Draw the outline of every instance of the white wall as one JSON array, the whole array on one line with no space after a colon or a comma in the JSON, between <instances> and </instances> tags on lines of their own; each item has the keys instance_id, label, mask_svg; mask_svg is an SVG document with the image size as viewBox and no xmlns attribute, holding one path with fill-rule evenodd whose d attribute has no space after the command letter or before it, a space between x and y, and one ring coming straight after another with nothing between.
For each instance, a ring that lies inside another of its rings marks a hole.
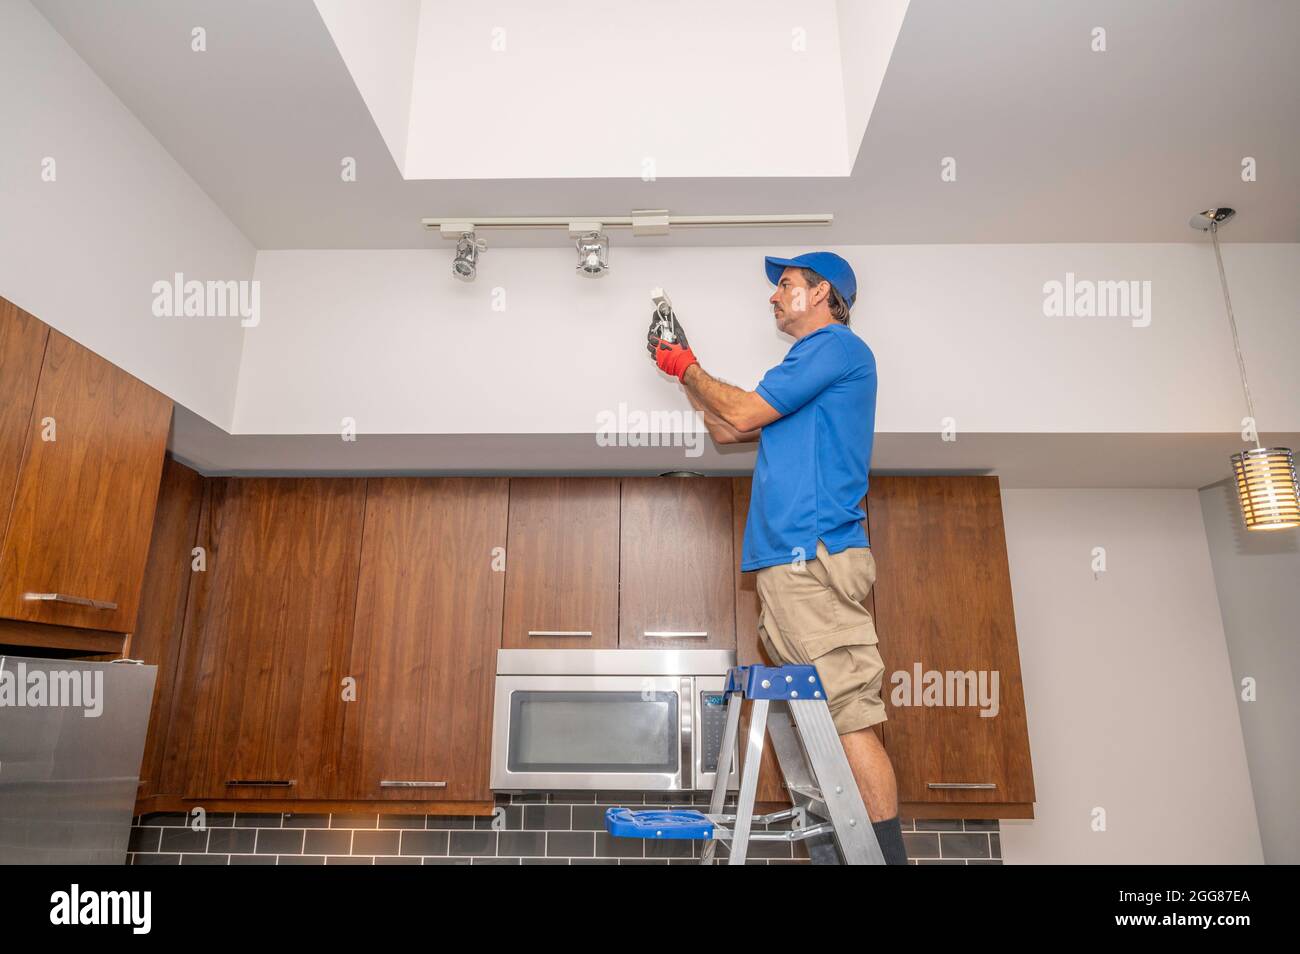
<instances>
[{"instance_id":1,"label":"white wall","mask_svg":"<svg viewBox=\"0 0 1300 954\"><path fill-rule=\"evenodd\" d=\"M1300 864L1300 813L1296 810L1300 788L1300 749L1295 740L1300 722L1300 625L1297 621L1295 593L1300 576L1300 535L1295 531L1255 532L1245 530L1234 486L1227 481L1200 490L1199 497L1207 534L1236 692L1236 705L1243 729L1265 859L1270 864ZM1241 682L1248 678L1255 682L1255 700L1242 700Z\"/></svg>"},{"instance_id":2,"label":"white wall","mask_svg":"<svg viewBox=\"0 0 1300 954\"><path fill-rule=\"evenodd\" d=\"M553 0L545 4L497 0L460 4L425 1L421 15L405 173L407 177L463 179L616 177L639 184L649 157L656 177L841 176L850 172L836 13L833 0L803 0L794 12L786 0L654 0L608 0L596 6L586 0ZM793 124L822 131L818 149L810 149L804 135L789 131ZM794 29L804 30L806 50L794 49ZM879 55L885 61L893 43Z\"/></svg>"},{"instance_id":3,"label":"white wall","mask_svg":"<svg viewBox=\"0 0 1300 954\"><path fill-rule=\"evenodd\" d=\"M250 243L26 0L8 0L0 5L0 130L0 294L213 422L228 427L232 418L242 337L239 319L163 319L152 316L153 283L179 272L198 281L251 279L256 254ZM54 159L55 182L42 180L46 157Z\"/></svg>"},{"instance_id":4,"label":"white wall","mask_svg":"<svg viewBox=\"0 0 1300 954\"><path fill-rule=\"evenodd\" d=\"M240 433L336 433L342 416L354 416L362 433L591 433L605 408L690 409L676 383L654 370L644 350L651 286L665 285L705 368L746 388L782 358L790 343L773 329L762 255L802 252L792 248L635 248L615 234L610 274L595 281L574 275L575 253L563 238L554 249L489 249L482 257L477 282L459 283L450 275L451 243L437 250L261 251L256 265L263 292L263 323L247 333L234 429ZM852 326L875 350L880 378L877 432L935 433L948 415L967 432L1236 433L1244 407L1212 251L1207 244L1172 245L860 246L837 249L855 266L861 288ZM1291 365L1300 348L1294 303L1300 299L1300 245L1229 245L1223 250L1262 429L1300 431L1300 397ZM1125 318L1044 318L1043 284L1071 272L1081 279L1150 281L1152 310L1147 328ZM503 295L506 310L493 311L494 297Z\"/></svg>"},{"instance_id":5,"label":"white wall","mask_svg":"<svg viewBox=\"0 0 1300 954\"><path fill-rule=\"evenodd\" d=\"M411 97L422 0L391 0L383 4L359 4L351 0L315 0L315 4L399 169L404 168L411 111Z\"/></svg>"},{"instance_id":6,"label":"white wall","mask_svg":"<svg viewBox=\"0 0 1300 954\"><path fill-rule=\"evenodd\" d=\"M853 167L909 5L911 0L874 0L868 4L856 0L836 0L836 13L844 94L849 169Z\"/></svg>"},{"instance_id":7,"label":"white wall","mask_svg":"<svg viewBox=\"0 0 1300 954\"><path fill-rule=\"evenodd\" d=\"M1196 491L1124 490L1004 490L1003 505L1037 798L1035 820L1002 822L1002 852L1007 863L1260 863L1263 859L1242 731L1201 510ZM1107 571L1094 579L1091 550L1106 548ZM1091 830L1095 807L1106 811L1106 831Z\"/></svg>"}]
</instances>

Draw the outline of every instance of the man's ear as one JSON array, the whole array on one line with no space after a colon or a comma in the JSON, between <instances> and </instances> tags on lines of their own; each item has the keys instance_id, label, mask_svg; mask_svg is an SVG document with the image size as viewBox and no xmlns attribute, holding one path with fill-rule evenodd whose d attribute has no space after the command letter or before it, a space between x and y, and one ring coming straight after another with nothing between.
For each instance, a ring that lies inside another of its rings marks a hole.
<instances>
[{"instance_id":1,"label":"man's ear","mask_svg":"<svg viewBox=\"0 0 1300 954\"><path fill-rule=\"evenodd\" d=\"M829 281L824 279L819 283L814 290L814 294L820 294L820 297L812 302L813 305L820 304L823 302L828 302L831 288ZM826 291L821 294L821 290L824 284Z\"/></svg>"}]
</instances>

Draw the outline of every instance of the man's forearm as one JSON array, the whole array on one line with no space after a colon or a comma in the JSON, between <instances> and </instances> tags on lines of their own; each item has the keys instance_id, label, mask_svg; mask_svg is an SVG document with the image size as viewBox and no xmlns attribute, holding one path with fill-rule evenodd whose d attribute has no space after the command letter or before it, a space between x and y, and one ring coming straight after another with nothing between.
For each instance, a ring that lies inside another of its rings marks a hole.
<instances>
[{"instance_id":1,"label":"man's forearm","mask_svg":"<svg viewBox=\"0 0 1300 954\"><path fill-rule=\"evenodd\" d=\"M757 433L758 429L744 426L748 422L745 416L751 409L749 392L711 376L698 364L694 364L683 374L682 383L692 400L703 412L714 414L739 434Z\"/></svg>"},{"instance_id":2,"label":"man's forearm","mask_svg":"<svg viewBox=\"0 0 1300 954\"><path fill-rule=\"evenodd\" d=\"M721 418L706 408L698 397L688 387L683 389L689 401L696 410L700 412L705 424L706 428L715 442L722 444L740 443L756 441L760 438L761 428L750 431L738 431Z\"/></svg>"}]
</instances>

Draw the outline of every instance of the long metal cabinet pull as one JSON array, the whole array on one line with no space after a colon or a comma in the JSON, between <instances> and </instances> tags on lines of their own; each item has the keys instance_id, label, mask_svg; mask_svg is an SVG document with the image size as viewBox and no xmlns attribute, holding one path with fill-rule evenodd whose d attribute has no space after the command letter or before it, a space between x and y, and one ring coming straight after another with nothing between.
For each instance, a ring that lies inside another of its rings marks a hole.
<instances>
[{"instance_id":1,"label":"long metal cabinet pull","mask_svg":"<svg viewBox=\"0 0 1300 954\"><path fill-rule=\"evenodd\" d=\"M105 610L118 610L118 604L114 602L58 593L24 593L24 599L30 601L54 602Z\"/></svg>"},{"instance_id":2,"label":"long metal cabinet pull","mask_svg":"<svg viewBox=\"0 0 1300 954\"><path fill-rule=\"evenodd\" d=\"M274 787L285 788L290 787L297 783L292 780L258 779L234 779L226 781L227 786L252 787Z\"/></svg>"},{"instance_id":3,"label":"long metal cabinet pull","mask_svg":"<svg viewBox=\"0 0 1300 954\"><path fill-rule=\"evenodd\" d=\"M448 785L446 781L395 780L394 780L380 780L380 787L387 788L444 788Z\"/></svg>"}]
</instances>

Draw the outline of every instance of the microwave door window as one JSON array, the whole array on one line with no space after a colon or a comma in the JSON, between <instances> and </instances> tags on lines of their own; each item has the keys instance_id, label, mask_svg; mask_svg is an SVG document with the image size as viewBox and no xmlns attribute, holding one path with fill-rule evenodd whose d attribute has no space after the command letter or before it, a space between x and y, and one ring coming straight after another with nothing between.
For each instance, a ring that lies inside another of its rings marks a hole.
<instances>
[{"instance_id":1,"label":"microwave door window","mask_svg":"<svg viewBox=\"0 0 1300 954\"><path fill-rule=\"evenodd\" d=\"M677 694L672 692L606 691L516 691L512 693L508 758L510 772L583 772L676 773L679 759Z\"/></svg>"}]
</instances>

